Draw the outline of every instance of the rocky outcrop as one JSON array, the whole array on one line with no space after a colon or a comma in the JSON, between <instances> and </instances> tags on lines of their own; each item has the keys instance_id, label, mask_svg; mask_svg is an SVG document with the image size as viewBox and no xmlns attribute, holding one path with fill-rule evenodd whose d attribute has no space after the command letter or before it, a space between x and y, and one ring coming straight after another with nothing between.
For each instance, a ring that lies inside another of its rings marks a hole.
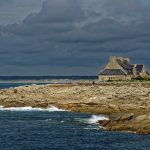
<instances>
[{"instance_id":1,"label":"rocky outcrop","mask_svg":"<svg viewBox=\"0 0 150 150\"><path fill-rule=\"evenodd\" d=\"M47 108L50 105L54 105L60 108L65 109L76 112L87 112L97 114L103 114L108 115L111 119L108 121L103 121L99 123L108 130L119 130L130 131L140 133L149 133L150 121L150 83L119 83L97 84L91 85L93 84L78 83L80 84L59 84L37 85L25 86L14 88L0 90L0 105L7 107L22 107L27 106Z\"/></svg>"},{"instance_id":2,"label":"rocky outcrop","mask_svg":"<svg viewBox=\"0 0 150 150\"><path fill-rule=\"evenodd\" d=\"M145 134L150 134L150 114L146 115L142 115L137 117L132 113L128 114L126 114L122 115L118 118L107 120L101 120L97 122L100 124L103 128L104 126L104 129L112 131L124 131L136 133Z\"/></svg>"},{"instance_id":3,"label":"rocky outcrop","mask_svg":"<svg viewBox=\"0 0 150 150\"><path fill-rule=\"evenodd\" d=\"M134 116L134 113L132 113L123 115L118 119L117 118L118 123L120 121L127 121L131 120Z\"/></svg>"}]
</instances>

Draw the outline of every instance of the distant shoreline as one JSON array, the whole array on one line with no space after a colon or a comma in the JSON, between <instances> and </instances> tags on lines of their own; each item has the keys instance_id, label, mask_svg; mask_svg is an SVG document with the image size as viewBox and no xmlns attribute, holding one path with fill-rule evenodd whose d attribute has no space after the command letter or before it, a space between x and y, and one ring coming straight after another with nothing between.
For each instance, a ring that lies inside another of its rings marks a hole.
<instances>
[{"instance_id":1,"label":"distant shoreline","mask_svg":"<svg viewBox=\"0 0 150 150\"><path fill-rule=\"evenodd\" d=\"M84 79L98 79L98 76L0 76L0 80L44 80L59 79L71 79L75 80Z\"/></svg>"},{"instance_id":2,"label":"distant shoreline","mask_svg":"<svg viewBox=\"0 0 150 150\"><path fill-rule=\"evenodd\" d=\"M142 80L144 81L137 80L131 81L133 80L129 81L131 80L127 81L100 81L97 79L49 79L51 80L46 79L42 79L40 80L0 80L0 84L3 83L1 84L6 83L6 84L9 83L22 83L26 84L24 83L31 84L86 84L84 85L89 84L105 85L111 85L109 84L117 85L115 84L119 85L123 85L136 84L150 84L150 81L146 81Z\"/></svg>"},{"instance_id":3,"label":"distant shoreline","mask_svg":"<svg viewBox=\"0 0 150 150\"><path fill-rule=\"evenodd\" d=\"M98 76L0 76L0 83L34 83L32 84L37 83L41 83L46 84L44 83L51 84L56 84L60 83L61 84L74 83L79 81L92 80L98 80Z\"/></svg>"}]
</instances>

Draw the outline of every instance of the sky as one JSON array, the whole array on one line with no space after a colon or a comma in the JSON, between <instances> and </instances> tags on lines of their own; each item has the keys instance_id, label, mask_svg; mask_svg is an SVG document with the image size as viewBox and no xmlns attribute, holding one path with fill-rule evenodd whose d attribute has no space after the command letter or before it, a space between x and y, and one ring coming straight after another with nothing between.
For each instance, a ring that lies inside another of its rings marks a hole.
<instances>
[{"instance_id":1,"label":"sky","mask_svg":"<svg viewBox=\"0 0 150 150\"><path fill-rule=\"evenodd\" d=\"M106 64L110 55L122 56L126 56L130 58L132 63L145 64L148 69L150 69L150 1L148 0L0 0L0 75L56 75L60 76L67 75L97 75L104 64Z\"/></svg>"}]
</instances>

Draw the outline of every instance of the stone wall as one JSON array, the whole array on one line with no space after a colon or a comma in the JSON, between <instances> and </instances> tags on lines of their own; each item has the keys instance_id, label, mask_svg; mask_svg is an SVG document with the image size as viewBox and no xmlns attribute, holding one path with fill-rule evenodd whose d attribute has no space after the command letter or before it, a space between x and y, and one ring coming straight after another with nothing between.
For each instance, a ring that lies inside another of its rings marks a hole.
<instances>
[{"instance_id":1,"label":"stone wall","mask_svg":"<svg viewBox=\"0 0 150 150\"><path fill-rule=\"evenodd\" d=\"M116 75L112 76L114 75L107 76L103 75L104 76L100 75L99 78L100 81L104 81L113 80L125 80L126 79L124 75Z\"/></svg>"},{"instance_id":2,"label":"stone wall","mask_svg":"<svg viewBox=\"0 0 150 150\"><path fill-rule=\"evenodd\" d=\"M103 75L99 75L99 80L102 81L107 81L112 80L110 81L123 80L131 80L131 76L119 75L113 75L107 76Z\"/></svg>"},{"instance_id":3,"label":"stone wall","mask_svg":"<svg viewBox=\"0 0 150 150\"><path fill-rule=\"evenodd\" d=\"M145 66L144 66L141 73L140 72L140 76L144 78L145 77L149 77L148 71Z\"/></svg>"}]
</instances>

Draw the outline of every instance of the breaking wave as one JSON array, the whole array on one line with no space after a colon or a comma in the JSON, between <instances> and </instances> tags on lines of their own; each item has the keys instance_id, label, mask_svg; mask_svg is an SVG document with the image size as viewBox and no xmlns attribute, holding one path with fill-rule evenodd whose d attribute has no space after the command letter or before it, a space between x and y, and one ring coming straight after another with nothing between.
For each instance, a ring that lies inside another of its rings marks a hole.
<instances>
[{"instance_id":1,"label":"breaking wave","mask_svg":"<svg viewBox=\"0 0 150 150\"><path fill-rule=\"evenodd\" d=\"M105 116L101 115L92 115L91 118L85 119L84 118L85 123L91 124L95 124L100 120L109 120L109 118Z\"/></svg>"},{"instance_id":2,"label":"breaking wave","mask_svg":"<svg viewBox=\"0 0 150 150\"><path fill-rule=\"evenodd\" d=\"M54 112L62 111L66 111L67 110L60 109L54 106L50 106L50 107L44 109L42 108L35 108L28 106L30 107L12 107L8 108L1 106L0 107L0 111L41 111Z\"/></svg>"}]
</instances>

